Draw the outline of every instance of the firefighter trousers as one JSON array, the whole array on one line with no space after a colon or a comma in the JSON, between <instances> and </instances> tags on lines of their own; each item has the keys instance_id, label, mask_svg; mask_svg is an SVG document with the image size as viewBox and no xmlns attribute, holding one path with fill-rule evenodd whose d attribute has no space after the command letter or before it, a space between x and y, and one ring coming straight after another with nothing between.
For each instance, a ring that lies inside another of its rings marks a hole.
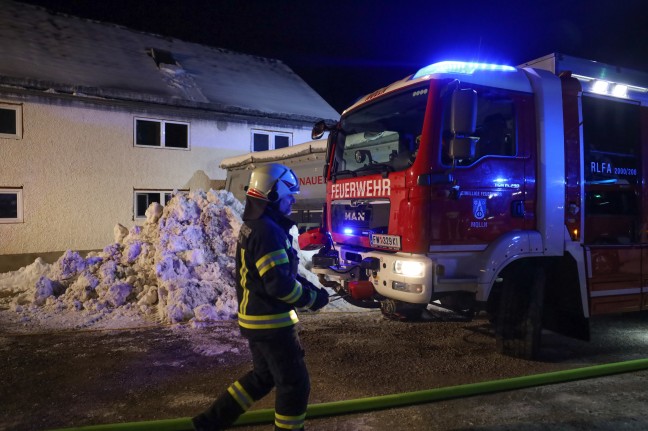
<instances>
[{"instance_id":1,"label":"firefighter trousers","mask_svg":"<svg viewBox=\"0 0 648 431\"><path fill-rule=\"evenodd\" d=\"M263 340L249 340L253 363L253 369L235 382L203 413L192 420L195 428L201 430L220 430L232 425L240 415L250 408L253 403L266 395L276 386L275 415L275 431L303 430L306 410L310 391L310 381L304 358L304 353L296 329L290 330Z\"/></svg>"}]
</instances>

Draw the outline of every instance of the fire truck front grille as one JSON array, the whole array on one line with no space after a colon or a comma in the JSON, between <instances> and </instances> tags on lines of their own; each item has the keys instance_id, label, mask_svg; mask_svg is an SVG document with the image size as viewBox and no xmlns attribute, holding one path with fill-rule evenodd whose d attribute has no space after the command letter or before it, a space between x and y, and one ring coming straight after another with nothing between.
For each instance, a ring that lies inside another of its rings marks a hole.
<instances>
[{"instance_id":1,"label":"fire truck front grille","mask_svg":"<svg viewBox=\"0 0 648 431\"><path fill-rule=\"evenodd\" d=\"M367 236L371 233L386 234L388 230L388 226L390 209L390 204L388 200L346 200L334 201L331 206L332 232L348 235L363 236Z\"/></svg>"}]
</instances>

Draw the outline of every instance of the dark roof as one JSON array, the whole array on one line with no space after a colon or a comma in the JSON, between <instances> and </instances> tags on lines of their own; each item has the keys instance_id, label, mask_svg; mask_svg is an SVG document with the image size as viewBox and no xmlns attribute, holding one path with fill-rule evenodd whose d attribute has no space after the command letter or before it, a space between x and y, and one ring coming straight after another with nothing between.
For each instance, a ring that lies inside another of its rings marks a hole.
<instances>
[{"instance_id":1,"label":"dark roof","mask_svg":"<svg viewBox=\"0 0 648 431\"><path fill-rule=\"evenodd\" d=\"M0 0L0 87L6 86L113 99L152 102L178 106L197 107L221 112L303 120L338 118L338 113L285 64L278 60L258 57L132 30L119 26L50 12L43 8L6 0Z\"/></svg>"}]
</instances>

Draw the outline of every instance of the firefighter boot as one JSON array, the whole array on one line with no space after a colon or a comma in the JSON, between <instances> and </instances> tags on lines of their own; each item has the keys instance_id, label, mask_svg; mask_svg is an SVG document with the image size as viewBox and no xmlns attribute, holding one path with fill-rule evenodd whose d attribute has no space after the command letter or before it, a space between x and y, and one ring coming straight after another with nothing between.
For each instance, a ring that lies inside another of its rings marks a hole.
<instances>
[{"instance_id":1,"label":"firefighter boot","mask_svg":"<svg viewBox=\"0 0 648 431\"><path fill-rule=\"evenodd\" d=\"M191 419L192 424L195 431L221 431L223 428L220 427L217 422L211 420L204 414L199 414L199 415Z\"/></svg>"}]
</instances>

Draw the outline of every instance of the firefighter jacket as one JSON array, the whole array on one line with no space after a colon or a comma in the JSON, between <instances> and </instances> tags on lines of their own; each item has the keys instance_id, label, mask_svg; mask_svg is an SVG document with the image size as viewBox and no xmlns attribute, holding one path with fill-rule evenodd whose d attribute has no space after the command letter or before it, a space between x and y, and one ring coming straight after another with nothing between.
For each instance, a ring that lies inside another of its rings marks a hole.
<instances>
[{"instance_id":1,"label":"firefighter jacket","mask_svg":"<svg viewBox=\"0 0 648 431\"><path fill-rule=\"evenodd\" d=\"M236 258L237 295L239 304L238 319L242 335L249 339L263 339L283 330L290 329L299 321L294 308L312 309L316 303L320 307L328 303L328 294L297 275L299 262L297 253L292 246L292 238L288 231L295 223L268 206L258 218L245 220L239 233ZM326 301L318 300L318 295L326 295Z\"/></svg>"}]
</instances>

